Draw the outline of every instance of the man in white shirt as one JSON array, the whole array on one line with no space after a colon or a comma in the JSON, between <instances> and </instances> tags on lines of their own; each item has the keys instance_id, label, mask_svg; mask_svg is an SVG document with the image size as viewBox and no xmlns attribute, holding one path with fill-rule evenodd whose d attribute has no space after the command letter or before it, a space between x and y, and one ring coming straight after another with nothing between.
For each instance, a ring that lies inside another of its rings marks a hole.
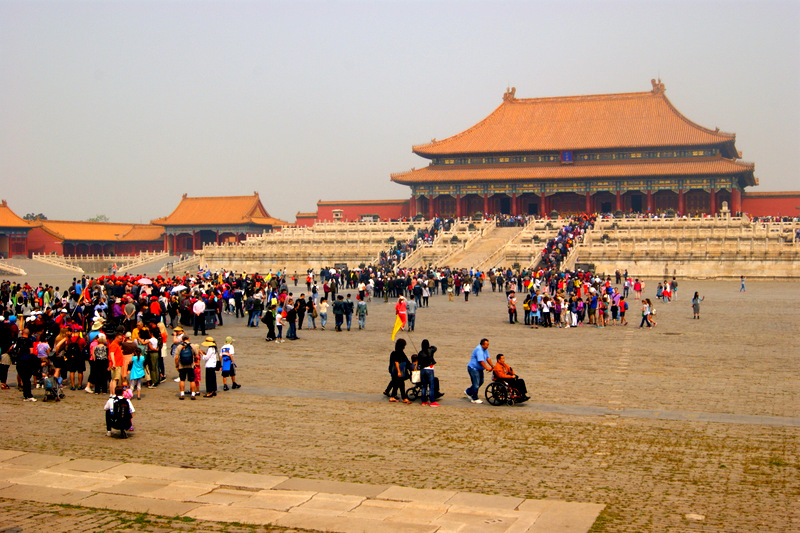
<instances>
[{"instance_id":1,"label":"man in white shirt","mask_svg":"<svg viewBox=\"0 0 800 533\"><path fill-rule=\"evenodd\" d=\"M204 337L206 335L205 320L205 312L206 306L204 302L200 296L194 304L192 309L194 322L194 335L197 336L198 334L199 329Z\"/></svg>"}]
</instances>

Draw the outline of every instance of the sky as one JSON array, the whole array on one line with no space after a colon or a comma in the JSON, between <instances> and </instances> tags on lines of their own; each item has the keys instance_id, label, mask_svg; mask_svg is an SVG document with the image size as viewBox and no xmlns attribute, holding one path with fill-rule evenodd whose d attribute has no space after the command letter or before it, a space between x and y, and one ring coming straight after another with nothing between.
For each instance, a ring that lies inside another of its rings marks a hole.
<instances>
[{"instance_id":1,"label":"sky","mask_svg":"<svg viewBox=\"0 0 800 533\"><path fill-rule=\"evenodd\" d=\"M760 191L800 190L800 1L469 1L90 1L0 0L0 195L17 214L44 213L49 219L82 220L103 215L116 222L146 222L173 212L185 192L190 196L250 195L256 190L270 215L293 223L297 212L314 212L318 201L409 198L410 188L390 182L390 174L426 166L429 161L413 154L410 147L454 135L482 120L500 104L507 87L516 87L517 98L649 91L651 78L662 78L668 98L682 114L701 126L734 133L743 160L755 162Z\"/></svg>"}]
</instances>

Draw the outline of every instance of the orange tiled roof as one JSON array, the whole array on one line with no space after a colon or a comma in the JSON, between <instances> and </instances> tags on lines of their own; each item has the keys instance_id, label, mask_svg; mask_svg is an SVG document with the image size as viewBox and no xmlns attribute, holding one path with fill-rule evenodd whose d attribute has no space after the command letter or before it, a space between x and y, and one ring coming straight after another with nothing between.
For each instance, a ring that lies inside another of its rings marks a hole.
<instances>
[{"instance_id":1,"label":"orange tiled roof","mask_svg":"<svg viewBox=\"0 0 800 533\"><path fill-rule=\"evenodd\" d=\"M263 225L283 225L285 222L272 218L262 205L258 193L248 196L194 197L188 197L185 193L178 206L169 216L156 219L150 222L167 226L184 226L193 225L212 226L252 224Z\"/></svg>"},{"instance_id":2,"label":"orange tiled roof","mask_svg":"<svg viewBox=\"0 0 800 533\"><path fill-rule=\"evenodd\" d=\"M160 226L142 225L122 223L72 221L41 220L36 223L45 231L57 238L66 241L101 241L105 242L132 241L157 241L163 237L164 228Z\"/></svg>"},{"instance_id":3,"label":"orange tiled roof","mask_svg":"<svg viewBox=\"0 0 800 533\"><path fill-rule=\"evenodd\" d=\"M133 224L128 232L121 236L120 240L128 242L158 241L163 239L165 231L163 226L146 224Z\"/></svg>"},{"instance_id":4,"label":"orange tiled roof","mask_svg":"<svg viewBox=\"0 0 800 533\"><path fill-rule=\"evenodd\" d=\"M406 185L426 184L440 182L474 182L517 181L551 179L627 178L640 177L744 174L753 180L754 164L717 157L712 159L694 160L672 160L668 162L648 160L634 163L626 162L598 164L594 163L578 163L567 165L556 164L517 166L451 166L431 165L422 169L391 175L392 181Z\"/></svg>"},{"instance_id":5,"label":"orange tiled roof","mask_svg":"<svg viewBox=\"0 0 800 533\"><path fill-rule=\"evenodd\" d=\"M29 229L34 226L17 215L9 208L6 201L2 200L0 203L0 227L9 228L24 228Z\"/></svg>"},{"instance_id":6,"label":"orange tiled roof","mask_svg":"<svg viewBox=\"0 0 800 533\"><path fill-rule=\"evenodd\" d=\"M442 140L414 146L412 151L423 157L431 158L445 155L573 150L715 145L734 142L735 135L701 127L684 117L665 96L663 84L653 81L653 91L630 93L564 97L516 99L513 90L507 93L502 104L485 119L463 132Z\"/></svg>"},{"instance_id":7,"label":"orange tiled roof","mask_svg":"<svg viewBox=\"0 0 800 533\"><path fill-rule=\"evenodd\" d=\"M251 217L250 221L252 224L264 226L271 226L275 227L282 226L288 224L288 222L283 220L272 217L266 216L268 217Z\"/></svg>"}]
</instances>

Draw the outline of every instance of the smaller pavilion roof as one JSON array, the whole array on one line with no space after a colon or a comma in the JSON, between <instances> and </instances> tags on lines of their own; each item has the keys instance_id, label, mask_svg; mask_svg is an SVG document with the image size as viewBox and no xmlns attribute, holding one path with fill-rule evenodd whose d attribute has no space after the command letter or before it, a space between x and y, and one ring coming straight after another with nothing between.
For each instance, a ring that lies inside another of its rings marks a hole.
<instances>
[{"instance_id":1,"label":"smaller pavilion roof","mask_svg":"<svg viewBox=\"0 0 800 533\"><path fill-rule=\"evenodd\" d=\"M0 203L0 227L7 228L31 229L34 225L18 216L8 206L6 200L2 200Z\"/></svg>"},{"instance_id":2,"label":"smaller pavilion roof","mask_svg":"<svg viewBox=\"0 0 800 533\"><path fill-rule=\"evenodd\" d=\"M258 193L254 191L253 195L247 196L188 197L185 193L180 202L173 212L169 216L151 220L153 224L168 226L219 226L251 224L265 226L278 226L287 224L287 222L271 217L261 202Z\"/></svg>"},{"instance_id":3,"label":"smaller pavilion roof","mask_svg":"<svg viewBox=\"0 0 800 533\"><path fill-rule=\"evenodd\" d=\"M163 226L122 223L72 221L39 220L35 225L62 241L128 242L158 241L163 238L164 230Z\"/></svg>"}]
</instances>

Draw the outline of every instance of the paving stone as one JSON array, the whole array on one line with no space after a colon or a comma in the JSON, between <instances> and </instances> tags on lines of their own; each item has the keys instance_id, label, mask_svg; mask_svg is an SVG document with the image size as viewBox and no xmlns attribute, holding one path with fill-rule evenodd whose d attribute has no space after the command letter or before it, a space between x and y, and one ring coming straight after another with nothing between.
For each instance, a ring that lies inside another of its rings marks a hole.
<instances>
[{"instance_id":1,"label":"paving stone","mask_svg":"<svg viewBox=\"0 0 800 533\"><path fill-rule=\"evenodd\" d=\"M519 498L482 494L463 492L459 492L446 502L449 505L453 505L467 507L474 507L498 509L510 510L514 510L526 500L523 498Z\"/></svg>"},{"instance_id":2,"label":"paving stone","mask_svg":"<svg viewBox=\"0 0 800 533\"><path fill-rule=\"evenodd\" d=\"M400 501L412 501L426 503L443 504L456 495L456 491L451 491L427 489L418 489L405 487L393 486L380 494L375 498L380 499Z\"/></svg>"},{"instance_id":3,"label":"paving stone","mask_svg":"<svg viewBox=\"0 0 800 533\"><path fill-rule=\"evenodd\" d=\"M238 488L267 489L271 489L284 482L290 478L283 476L275 476L255 474L239 472L221 472L221 476L215 480L215 483L228 487Z\"/></svg>"},{"instance_id":4,"label":"paving stone","mask_svg":"<svg viewBox=\"0 0 800 533\"><path fill-rule=\"evenodd\" d=\"M12 450L0 450L0 462L1 462L26 454L27 452L18 451Z\"/></svg>"},{"instance_id":5,"label":"paving stone","mask_svg":"<svg viewBox=\"0 0 800 533\"><path fill-rule=\"evenodd\" d=\"M520 512L516 521L506 531L506 533L528 533L541 515L539 512Z\"/></svg>"},{"instance_id":6,"label":"paving stone","mask_svg":"<svg viewBox=\"0 0 800 533\"><path fill-rule=\"evenodd\" d=\"M81 501L79 505L90 507L106 509L110 509L138 513L146 513L164 516L182 516L201 505L196 503L177 502L173 501L113 494L95 494Z\"/></svg>"},{"instance_id":7,"label":"paving stone","mask_svg":"<svg viewBox=\"0 0 800 533\"><path fill-rule=\"evenodd\" d=\"M589 503L568 502L553 500L545 500L550 503L541 511L541 515L530 531L536 533L549 533L553 531L559 531L581 533L588 531L605 505ZM528 500L519 509L527 511Z\"/></svg>"},{"instance_id":8,"label":"paving stone","mask_svg":"<svg viewBox=\"0 0 800 533\"><path fill-rule=\"evenodd\" d=\"M338 513L346 513L357 506L366 499L360 496L322 493L317 493L309 500L290 510L293 512L309 512L330 511Z\"/></svg>"},{"instance_id":9,"label":"paving stone","mask_svg":"<svg viewBox=\"0 0 800 533\"><path fill-rule=\"evenodd\" d=\"M253 492L234 489L221 488L217 488L212 491L194 498L193 501L209 504L215 504L218 506L227 506L237 502L247 500L253 496Z\"/></svg>"},{"instance_id":10,"label":"paving stone","mask_svg":"<svg viewBox=\"0 0 800 533\"><path fill-rule=\"evenodd\" d=\"M47 470L58 471L93 472L99 473L124 463L113 461L96 460L88 459L74 459L64 463L62 463L49 468Z\"/></svg>"},{"instance_id":11,"label":"paving stone","mask_svg":"<svg viewBox=\"0 0 800 533\"><path fill-rule=\"evenodd\" d=\"M349 512L348 515L363 518L379 520L384 520L390 517L401 515L408 504L406 502L402 502L387 500L372 500L368 499L363 501L360 505Z\"/></svg>"},{"instance_id":12,"label":"paving stone","mask_svg":"<svg viewBox=\"0 0 800 533\"><path fill-rule=\"evenodd\" d=\"M457 531L460 533L472 532L477 533L504 533L516 523L519 516L510 517L508 516L501 516L491 513L491 509L485 509L480 513L461 512L455 511L449 511L434 520L433 524L443 527L440 531Z\"/></svg>"},{"instance_id":13,"label":"paving stone","mask_svg":"<svg viewBox=\"0 0 800 533\"><path fill-rule=\"evenodd\" d=\"M312 498L316 494L313 492L291 491L269 490L265 490L254 494L251 498L231 504L232 507L240 507L270 509L280 511L287 511L293 507L300 505Z\"/></svg>"},{"instance_id":14,"label":"paving stone","mask_svg":"<svg viewBox=\"0 0 800 533\"><path fill-rule=\"evenodd\" d=\"M30 475L33 470L30 468L20 467L0 466L0 480L5 481L12 481L17 478L24 477Z\"/></svg>"},{"instance_id":15,"label":"paving stone","mask_svg":"<svg viewBox=\"0 0 800 533\"><path fill-rule=\"evenodd\" d=\"M177 501L194 501L200 496L207 494L218 486L211 484L185 482L175 482L150 492L142 494L142 496Z\"/></svg>"},{"instance_id":16,"label":"paving stone","mask_svg":"<svg viewBox=\"0 0 800 533\"><path fill-rule=\"evenodd\" d=\"M201 520L228 522L237 522L245 524L260 525L265 525L274 523L287 513L272 510L251 508L233 507L222 505L203 505L185 513L185 516Z\"/></svg>"},{"instance_id":17,"label":"paving stone","mask_svg":"<svg viewBox=\"0 0 800 533\"><path fill-rule=\"evenodd\" d=\"M169 485L170 481L160 480L156 480L144 478L128 478L123 481L114 483L110 483L104 486L99 486L95 488L96 492L129 496L140 496L157 490Z\"/></svg>"},{"instance_id":18,"label":"paving stone","mask_svg":"<svg viewBox=\"0 0 800 533\"><path fill-rule=\"evenodd\" d=\"M221 477L225 473L201 469L170 467L154 465L148 465L137 463L124 463L107 470L106 472L109 473L163 480L176 481L215 482L215 477Z\"/></svg>"},{"instance_id":19,"label":"paving stone","mask_svg":"<svg viewBox=\"0 0 800 533\"><path fill-rule=\"evenodd\" d=\"M52 504L65 504L76 505L83 500L92 494L91 492L79 491L65 489L45 487L38 487L26 485L12 485L0 490L0 498L6 498L18 500L26 500Z\"/></svg>"},{"instance_id":20,"label":"paving stone","mask_svg":"<svg viewBox=\"0 0 800 533\"><path fill-rule=\"evenodd\" d=\"M324 493L362 496L366 498L374 498L389 488L389 485L374 485L331 481L297 478L290 478L285 481L273 487L277 489L289 490L312 491Z\"/></svg>"},{"instance_id":21,"label":"paving stone","mask_svg":"<svg viewBox=\"0 0 800 533\"><path fill-rule=\"evenodd\" d=\"M122 482L125 479L118 476L108 476L101 473L63 473L46 470L31 471L27 476L19 476L12 481L17 484L42 487L84 490L94 490L95 488L104 487L112 483Z\"/></svg>"},{"instance_id":22,"label":"paving stone","mask_svg":"<svg viewBox=\"0 0 800 533\"><path fill-rule=\"evenodd\" d=\"M4 464L35 468L38 469L45 469L55 465L67 462L71 460L70 458L66 457L33 453L27 453L25 454L10 458L5 460Z\"/></svg>"},{"instance_id":23,"label":"paving stone","mask_svg":"<svg viewBox=\"0 0 800 533\"><path fill-rule=\"evenodd\" d=\"M309 529L319 531L345 533L434 533L438 530L437 526L405 523L395 523L352 517L339 517L317 516L300 513L289 513L276 521L275 525L286 527Z\"/></svg>"}]
</instances>

